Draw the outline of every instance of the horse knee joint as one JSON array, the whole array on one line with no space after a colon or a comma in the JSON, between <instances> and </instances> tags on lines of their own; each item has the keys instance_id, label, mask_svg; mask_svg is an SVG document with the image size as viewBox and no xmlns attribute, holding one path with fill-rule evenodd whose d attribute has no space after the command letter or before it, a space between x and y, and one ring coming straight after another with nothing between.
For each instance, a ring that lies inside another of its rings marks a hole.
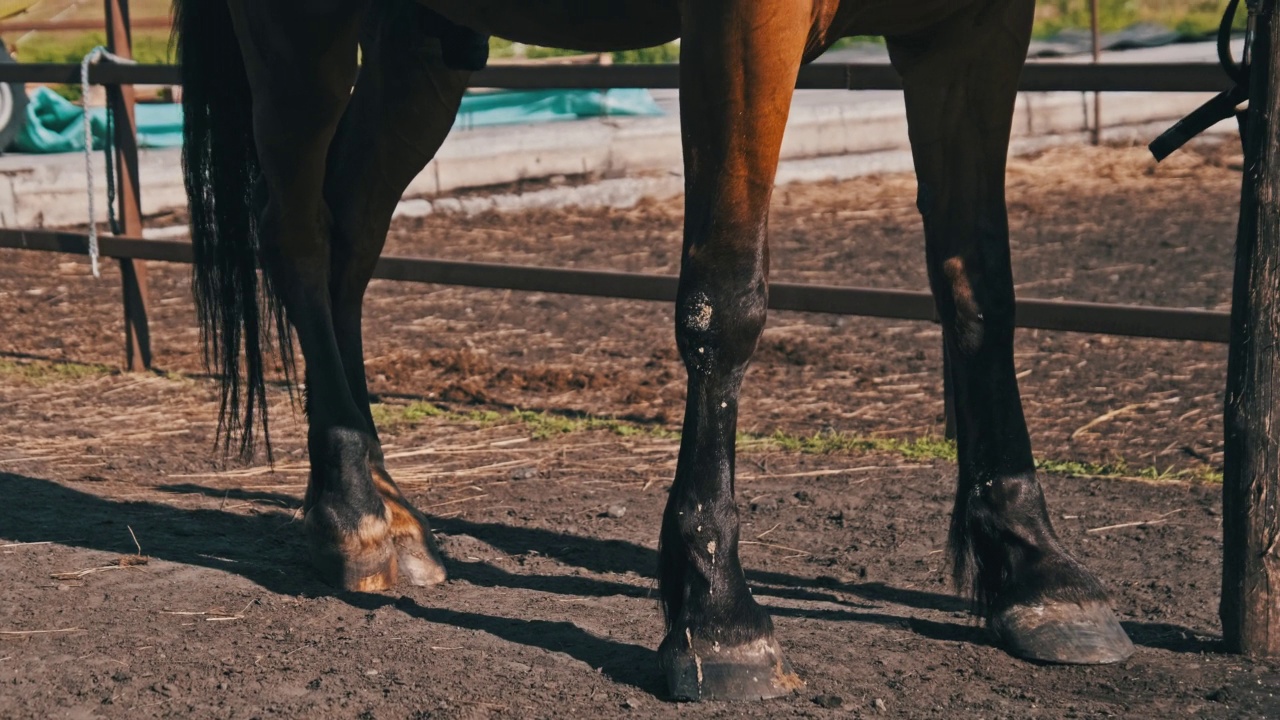
<instances>
[{"instance_id":1,"label":"horse knee joint","mask_svg":"<svg viewBox=\"0 0 1280 720\"><path fill-rule=\"evenodd\" d=\"M676 316L676 329L677 343L684 360L691 373L708 374L716 370L736 369L746 364L754 350L756 342L763 329L766 313L766 292L762 278L743 294L709 292L700 289L683 296L678 302Z\"/></svg>"}]
</instances>

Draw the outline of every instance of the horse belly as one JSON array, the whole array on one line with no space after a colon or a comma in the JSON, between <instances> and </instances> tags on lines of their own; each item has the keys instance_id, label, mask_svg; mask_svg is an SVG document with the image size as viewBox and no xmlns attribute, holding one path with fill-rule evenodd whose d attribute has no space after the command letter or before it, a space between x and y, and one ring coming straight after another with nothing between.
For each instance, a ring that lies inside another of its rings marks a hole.
<instances>
[{"instance_id":1,"label":"horse belly","mask_svg":"<svg viewBox=\"0 0 1280 720\"><path fill-rule=\"evenodd\" d=\"M587 51L611 51L659 45L677 38L681 33L678 0L417 0L422 4L440 13L453 22L483 33L522 43Z\"/></svg>"}]
</instances>

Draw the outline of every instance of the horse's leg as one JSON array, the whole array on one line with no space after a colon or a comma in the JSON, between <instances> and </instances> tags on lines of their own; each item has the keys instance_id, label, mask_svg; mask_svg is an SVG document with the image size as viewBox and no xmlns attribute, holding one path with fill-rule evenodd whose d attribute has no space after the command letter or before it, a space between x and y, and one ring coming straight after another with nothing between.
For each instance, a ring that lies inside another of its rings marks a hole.
<instances>
[{"instance_id":1,"label":"horse's leg","mask_svg":"<svg viewBox=\"0 0 1280 720\"><path fill-rule=\"evenodd\" d=\"M312 562L326 582L345 589L374 590L390 588L396 578L396 556L390 534L391 517L371 478L368 464L373 442L371 431L349 388L334 333L330 300L330 214L321 198L328 150L350 96L351 82L355 75L358 38L365 5L363 0L340 1L323 10L303 10L290 3L235 0L230 4L253 96L253 127L263 175L254 196L261 206L259 225L262 262L295 330L305 360L306 408L309 421L308 444L311 473L304 504L305 522Z\"/></svg>"},{"instance_id":2,"label":"horse's leg","mask_svg":"<svg viewBox=\"0 0 1280 720\"><path fill-rule=\"evenodd\" d=\"M686 699L742 699L778 696L802 686L782 657L769 616L751 597L738 557L739 518L734 496L735 429L740 384L765 321L767 300L767 215L783 132L810 21L808 8L800 2L759 3L748 0L704 0L684 4L681 68L681 114L686 174L686 210L682 265L676 309L676 339L688 372L688 394L678 465L661 529L659 580L668 631L658 653L673 696Z\"/></svg>"},{"instance_id":3,"label":"horse's leg","mask_svg":"<svg viewBox=\"0 0 1280 720\"><path fill-rule=\"evenodd\" d=\"M361 332L362 300L382 248L397 203L408 184L432 158L450 130L470 72L446 69L440 52L442 36L468 32L455 27L430 10L406 0L394 0L371 9L362 43L363 61L357 85L333 143L326 172L325 199L333 214L331 300L335 333L348 387L366 422L373 438L369 461L374 483L389 510L400 575L414 585L429 585L446 579L426 518L407 501L387 473L369 405Z\"/></svg>"},{"instance_id":4,"label":"horse's leg","mask_svg":"<svg viewBox=\"0 0 1280 720\"><path fill-rule=\"evenodd\" d=\"M1004 190L1005 162L1017 85L1029 38L1033 0L986 0L921 36L890 39L890 54L904 81L910 134L919 184L918 204L924 219L929 276L943 328L957 410L959 480L950 536L957 584L973 592L977 605L1012 652L1036 660L1067 663L1107 663L1125 659L1134 649L1110 609L1105 592L1091 574L1066 551L1054 533L1036 474L1016 381L1013 354L1014 302Z\"/></svg>"}]
</instances>

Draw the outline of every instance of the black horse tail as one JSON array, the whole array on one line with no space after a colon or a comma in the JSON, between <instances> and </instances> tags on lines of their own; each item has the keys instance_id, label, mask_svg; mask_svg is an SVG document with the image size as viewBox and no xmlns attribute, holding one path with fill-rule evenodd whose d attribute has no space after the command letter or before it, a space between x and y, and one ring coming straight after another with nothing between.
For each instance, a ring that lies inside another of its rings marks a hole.
<instances>
[{"instance_id":1,"label":"black horse tail","mask_svg":"<svg viewBox=\"0 0 1280 720\"><path fill-rule=\"evenodd\" d=\"M259 245L254 188L259 176L259 162L252 133L252 105L247 74L227 4L222 0L175 0L174 42L182 71L184 124L183 169L190 210L190 226L194 258L193 291L199 319L206 368L221 377L221 403L218 431L228 451L237 433L242 457L253 454L256 429L260 427L267 455L271 458L263 355L275 336L287 382L293 377L292 337L282 309L265 274L259 279Z\"/></svg>"}]
</instances>

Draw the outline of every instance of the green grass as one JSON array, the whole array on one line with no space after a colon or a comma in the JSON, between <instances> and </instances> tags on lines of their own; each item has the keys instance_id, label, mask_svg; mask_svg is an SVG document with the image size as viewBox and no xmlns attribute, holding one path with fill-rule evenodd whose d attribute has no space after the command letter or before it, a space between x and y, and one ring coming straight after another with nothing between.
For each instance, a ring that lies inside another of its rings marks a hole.
<instances>
[{"instance_id":1,"label":"green grass","mask_svg":"<svg viewBox=\"0 0 1280 720\"><path fill-rule=\"evenodd\" d=\"M1155 23L1172 29L1186 35L1205 35L1216 32L1224 10L1227 4L1227 0L1099 0L1099 26L1104 33L1120 30L1138 23ZM1036 14L1035 37L1053 36L1065 29L1086 29L1090 27L1089 0L1038 0ZM1244 30L1247 15L1242 4L1235 20L1236 28Z\"/></svg>"},{"instance_id":2,"label":"green grass","mask_svg":"<svg viewBox=\"0 0 1280 720\"><path fill-rule=\"evenodd\" d=\"M25 63L80 63L93 48L106 45L105 34L100 31L66 37L66 33L36 33L16 46L15 59ZM148 32L134 35L133 56L139 63L158 63L165 64L175 62L167 33ZM79 101L83 91L78 84L50 86L54 91L73 101Z\"/></svg>"},{"instance_id":3,"label":"green grass","mask_svg":"<svg viewBox=\"0 0 1280 720\"><path fill-rule=\"evenodd\" d=\"M527 432L532 439L541 441L586 432L606 432L621 437L635 437L676 441L681 438L679 432L661 425L590 415L570 415L517 409L504 412L489 410L455 411L422 400L405 404L376 403L371 408L374 420L380 428L390 431L405 430L431 419L484 427L509 426ZM909 438L889 438L839 432L822 432L809 436L777 431L771 434L738 433L737 446L741 453L784 452L814 455L888 455L912 462L957 462L956 443L931 435ZM1222 473L1208 466L1178 470L1148 466L1132 466L1121 459L1103 463L1069 461L1041 458L1035 464L1041 471L1068 476L1159 481L1191 481L1221 483ZM0 378L39 387L115 374L117 370L104 365L67 362L18 362L0 359ZM169 372L162 376L173 382L191 384L195 380L179 373Z\"/></svg>"},{"instance_id":4,"label":"green grass","mask_svg":"<svg viewBox=\"0 0 1280 720\"><path fill-rule=\"evenodd\" d=\"M483 427L510 426L522 428L536 441L588 431L604 431L623 437L642 437L679 440L679 433L665 427L597 416L568 416L543 412L516 410L504 413L486 410L465 412L451 411L426 402L414 402L407 405L374 404L373 411L375 423L386 429L406 429L428 418L472 424ZM815 455L889 455L913 462L957 462L957 450L954 442L930 435L907 439L876 437L849 433L827 432L806 436L779 431L768 435L738 433L737 448L744 454L764 452L786 452ZM1122 460L1098 463L1041 458L1036 461L1037 468L1044 472L1070 476L1159 481L1189 481L1221 483L1221 472L1206 466L1180 470L1150 466L1132 466Z\"/></svg>"},{"instance_id":5,"label":"green grass","mask_svg":"<svg viewBox=\"0 0 1280 720\"><path fill-rule=\"evenodd\" d=\"M20 363L7 360L0 360L0 378L13 379L35 386L46 386L54 383L80 380L112 374L116 371L106 366L94 364L47 362Z\"/></svg>"}]
</instances>

